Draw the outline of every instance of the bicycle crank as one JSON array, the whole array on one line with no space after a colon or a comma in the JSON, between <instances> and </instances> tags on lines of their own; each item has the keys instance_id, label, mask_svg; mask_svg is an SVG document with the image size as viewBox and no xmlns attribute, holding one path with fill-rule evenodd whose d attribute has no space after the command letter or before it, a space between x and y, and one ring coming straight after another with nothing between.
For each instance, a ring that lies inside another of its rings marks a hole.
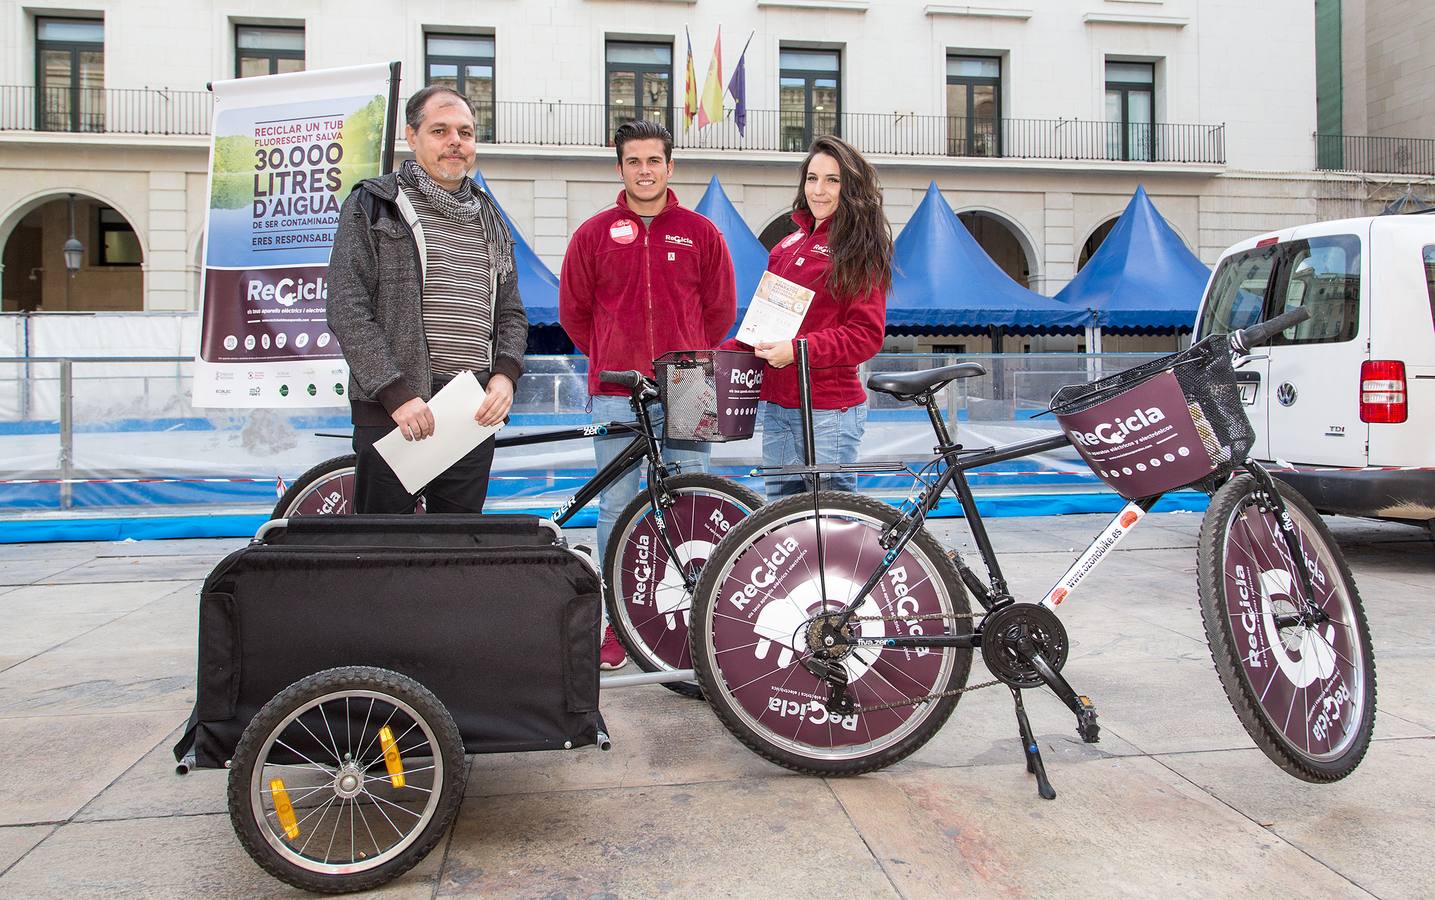
<instances>
[{"instance_id":1,"label":"bicycle crank","mask_svg":"<svg viewBox=\"0 0 1435 900\"><path fill-rule=\"evenodd\" d=\"M1059 617L1043 605L1017 602L1000 608L988 614L981 627L981 648L984 662L993 675L1008 686L1019 688L1032 688L1040 686L1047 680L1031 657L1038 653L1052 672L1060 672L1067 660L1069 643L1066 631Z\"/></svg>"}]
</instances>

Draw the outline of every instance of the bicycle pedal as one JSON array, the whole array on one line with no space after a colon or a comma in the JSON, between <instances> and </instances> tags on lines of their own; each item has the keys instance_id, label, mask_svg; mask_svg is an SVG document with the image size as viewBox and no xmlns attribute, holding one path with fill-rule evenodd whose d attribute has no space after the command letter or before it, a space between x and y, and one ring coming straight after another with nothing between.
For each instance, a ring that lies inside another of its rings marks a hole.
<instances>
[{"instance_id":1,"label":"bicycle pedal","mask_svg":"<svg viewBox=\"0 0 1435 900\"><path fill-rule=\"evenodd\" d=\"M1098 715L1092 701L1085 695L1078 695L1077 700L1082 709L1077 714L1077 731L1084 743L1099 743L1100 726L1097 722Z\"/></svg>"}]
</instances>

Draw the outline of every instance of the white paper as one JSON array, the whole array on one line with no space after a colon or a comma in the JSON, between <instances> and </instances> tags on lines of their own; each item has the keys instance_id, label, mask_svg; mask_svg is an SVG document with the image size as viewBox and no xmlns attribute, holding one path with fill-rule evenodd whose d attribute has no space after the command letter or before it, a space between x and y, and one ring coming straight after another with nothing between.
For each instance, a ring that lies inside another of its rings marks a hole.
<instances>
[{"instance_id":1,"label":"white paper","mask_svg":"<svg viewBox=\"0 0 1435 900\"><path fill-rule=\"evenodd\" d=\"M813 291L770 272L765 272L747 309L737 335L737 340L749 345L765 342L790 340L795 337L815 295Z\"/></svg>"},{"instance_id":2,"label":"white paper","mask_svg":"<svg viewBox=\"0 0 1435 900\"><path fill-rule=\"evenodd\" d=\"M427 402L435 421L434 433L423 440L407 441L397 427L373 444L408 492L416 494L465 455L498 431L503 425L481 426L474 419L474 415L485 399L485 391L471 371L465 371L456 376Z\"/></svg>"}]
</instances>

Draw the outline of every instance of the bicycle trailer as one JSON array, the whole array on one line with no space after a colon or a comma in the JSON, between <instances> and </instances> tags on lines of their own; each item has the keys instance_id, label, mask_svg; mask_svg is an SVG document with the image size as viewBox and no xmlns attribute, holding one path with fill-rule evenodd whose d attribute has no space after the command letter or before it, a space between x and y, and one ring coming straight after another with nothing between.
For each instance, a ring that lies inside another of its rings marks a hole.
<instances>
[{"instance_id":1,"label":"bicycle trailer","mask_svg":"<svg viewBox=\"0 0 1435 900\"><path fill-rule=\"evenodd\" d=\"M603 728L598 710L600 585L590 559L566 546L556 526L535 516L314 516L269 523L252 544L229 555L208 575L200 596L197 700L186 731L174 751L182 766L223 767L231 758L243 730L265 704L295 681L332 667L371 666L407 675L431 691L454 717L467 753L577 748L598 742Z\"/></svg>"}]
</instances>

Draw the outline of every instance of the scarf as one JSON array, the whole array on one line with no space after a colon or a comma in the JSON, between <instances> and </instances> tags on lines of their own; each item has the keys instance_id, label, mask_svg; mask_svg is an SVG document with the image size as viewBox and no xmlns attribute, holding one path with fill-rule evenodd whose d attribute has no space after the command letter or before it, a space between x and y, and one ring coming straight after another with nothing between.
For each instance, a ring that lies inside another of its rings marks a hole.
<instances>
[{"instance_id":1,"label":"scarf","mask_svg":"<svg viewBox=\"0 0 1435 900\"><path fill-rule=\"evenodd\" d=\"M462 224L479 222L489 246L491 263L500 277L511 277L514 272L514 243L508 228L496 211L496 204L475 188L473 181L466 176L456 191L450 192L437 183L415 160L406 160L400 168L399 177L404 183L420 191L435 209L448 220Z\"/></svg>"}]
</instances>

